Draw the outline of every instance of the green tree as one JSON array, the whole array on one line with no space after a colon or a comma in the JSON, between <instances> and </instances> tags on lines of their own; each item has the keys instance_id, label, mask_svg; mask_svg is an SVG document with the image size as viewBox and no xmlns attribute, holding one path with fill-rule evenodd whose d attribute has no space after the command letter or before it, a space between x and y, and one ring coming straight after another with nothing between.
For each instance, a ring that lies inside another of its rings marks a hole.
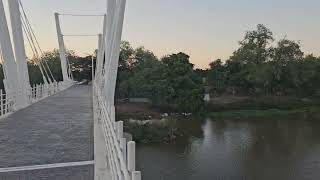
<instances>
[{"instance_id":1,"label":"green tree","mask_svg":"<svg viewBox=\"0 0 320 180\"><path fill-rule=\"evenodd\" d=\"M268 58L270 54L270 46L269 48L270 43L274 40L273 35L273 34L268 28L261 24L257 24L257 30L249 31L246 34L243 40L239 42L240 46L240 48L234 52L232 57L229 59L233 60L237 60L240 61L245 64L251 63L258 64L262 63L268 60Z\"/></svg>"},{"instance_id":2,"label":"green tree","mask_svg":"<svg viewBox=\"0 0 320 180\"><path fill-rule=\"evenodd\" d=\"M222 59L217 59L217 60L210 63L210 69L208 72L208 82L216 93L222 93L226 91L227 86L226 81L227 83L227 74L226 69L221 60Z\"/></svg>"}]
</instances>

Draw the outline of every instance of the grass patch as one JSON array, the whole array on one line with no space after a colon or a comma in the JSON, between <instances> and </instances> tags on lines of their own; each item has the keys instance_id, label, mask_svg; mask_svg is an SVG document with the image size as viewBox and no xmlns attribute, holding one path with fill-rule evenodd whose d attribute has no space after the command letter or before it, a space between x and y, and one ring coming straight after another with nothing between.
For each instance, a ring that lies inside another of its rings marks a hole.
<instances>
[{"instance_id":1,"label":"grass patch","mask_svg":"<svg viewBox=\"0 0 320 180\"><path fill-rule=\"evenodd\" d=\"M165 122L163 122L159 124L154 122L155 123L150 123L150 122L142 124L135 122L136 123L132 122L125 121L124 123L124 127L125 131L133 135L133 140L134 140L138 143L161 143L174 141L179 134L178 130L176 127L176 121L173 119L169 119Z\"/></svg>"},{"instance_id":2,"label":"grass patch","mask_svg":"<svg viewBox=\"0 0 320 180\"><path fill-rule=\"evenodd\" d=\"M251 97L244 99L228 103L222 103L218 101L214 101L214 102L208 104L207 108L208 112L222 112L229 111L250 110L256 110L254 111L263 110L295 110L306 107L315 106L320 106L320 100L318 99L307 99L294 97L268 96L263 96L259 97Z\"/></svg>"}]
</instances>

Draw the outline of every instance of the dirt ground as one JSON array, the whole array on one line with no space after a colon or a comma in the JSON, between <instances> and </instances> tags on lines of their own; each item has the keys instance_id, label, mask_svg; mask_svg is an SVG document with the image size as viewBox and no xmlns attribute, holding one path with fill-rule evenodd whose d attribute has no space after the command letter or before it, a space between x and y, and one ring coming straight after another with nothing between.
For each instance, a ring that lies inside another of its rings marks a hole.
<instances>
[{"instance_id":1,"label":"dirt ground","mask_svg":"<svg viewBox=\"0 0 320 180\"><path fill-rule=\"evenodd\" d=\"M141 103L123 102L117 102L116 105L116 115L119 116L123 117L127 116L136 117L141 117L141 116L145 117L160 118L161 116L161 115L160 111L153 107L152 106L150 103Z\"/></svg>"},{"instance_id":2,"label":"dirt ground","mask_svg":"<svg viewBox=\"0 0 320 180\"><path fill-rule=\"evenodd\" d=\"M215 104L228 104L237 102L241 102L241 101L249 99L249 97L245 96L222 96L218 97L213 97L210 99L210 103Z\"/></svg>"}]
</instances>

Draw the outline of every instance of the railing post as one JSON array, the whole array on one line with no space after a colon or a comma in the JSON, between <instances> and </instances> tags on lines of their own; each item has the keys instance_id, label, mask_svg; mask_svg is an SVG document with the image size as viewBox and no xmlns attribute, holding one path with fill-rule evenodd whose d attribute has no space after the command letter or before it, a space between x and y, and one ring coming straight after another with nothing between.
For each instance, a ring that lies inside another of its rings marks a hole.
<instances>
[{"instance_id":1,"label":"railing post","mask_svg":"<svg viewBox=\"0 0 320 180\"><path fill-rule=\"evenodd\" d=\"M40 92L41 95L40 99L42 99L44 95L44 84L40 84L40 86L41 94Z\"/></svg>"},{"instance_id":2,"label":"railing post","mask_svg":"<svg viewBox=\"0 0 320 180\"><path fill-rule=\"evenodd\" d=\"M37 100L40 99L41 95L40 91L41 92L40 86L41 85L37 84L37 91L38 97L37 95Z\"/></svg>"},{"instance_id":3,"label":"railing post","mask_svg":"<svg viewBox=\"0 0 320 180\"><path fill-rule=\"evenodd\" d=\"M136 145L134 141L130 141L129 143L128 141L127 148L128 148L127 151L127 163L128 171L132 173L134 170L135 172L135 147Z\"/></svg>"},{"instance_id":4,"label":"railing post","mask_svg":"<svg viewBox=\"0 0 320 180\"><path fill-rule=\"evenodd\" d=\"M38 83L36 86L37 96L37 100L40 99L41 95L40 94L41 90L40 89L40 85Z\"/></svg>"},{"instance_id":5,"label":"railing post","mask_svg":"<svg viewBox=\"0 0 320 180\"><path fill-rule=\"evenodd\" d=\"M30 99L30 103L33 103L34 92L33 89L33 85L31 85L31 90Z\"/></svg>"},{"instance_id":6,"label":"railing post","mask_svg":"<svg viewBox=\"0 0 320 180\"><path fill-rule=\"evenodd\" d=\"M120 141L120 146L122 153L122 157L123 155L124 162L127 162L127 142L126 138L121 138ZM125 164L126 166L128 165L126 164Z\"/></svg>"},{"instance_id":7,"label":"railing post","mask_svg":"<svg viewBox=\"0 0 320 180\"><path fill-rule=\"evenodd\" d=\"M115 108L113 104L110 109L111 111L111 118L113 124L115 121Z\"/></svg>"},{"instance_id":8,"label":"railing post","mask_svg":"<svg viewBox=\"0 0 320 180\"><path fill-rule=\"evenodd\" d=\"M10 102L6 100L5 107L5 114L9 112L9 108L7 107L9 107L9 103L7 102Z\"/></svg>"},{"instance_id":9,"label":"railing post","mask_svg":"<svg viewBox=\"0 0 320 180\"><path fill-rule=\"evenodd\" d=\"M116 125L117 131L116 130L117 133L117 139L120 141L123 137L123 121L119 121L116 123L117 127Z\"/></svg>"},{"instance_id":10,"label":"railing post","mask_svg":"<svg viewBox=\"0 0 320 180\"><path fill-rule=\"evenodd\" d=\"M42 84L42 98L45 98L46 96L46 88L45 90L46 84Z\"/></svg>"},{"instance_id":11,"label":"railing post","mask_svg":"<svg viewBox=\"0 0 320 180\"><path fill-rule=\"evenodd\" d=\"M32 98L33 103L34 102L36 98L36 85L34 84L32 88L32 93L33 91Z\"/></svg>"},{"instance_id":12,"label":"railing post","mask_svg":"<svg viewBox=\"0 0 320 180\"><path fill-rule=\"evenodd\" d=\"M0 107L1 113L1 117L3 114L3 91L1 88L0 93L0 102L1 100L0 104L1 108Z\"/></svg>"},{"instance_id":13,"label":"railing post","mask_svg":"<svg viewBox=\"0 0 320 180\"><path fill-rule=\"evenodd\" d=\"M132 180L141 180L141 172L139 171L136 171L132 172Z\"/></svg>"},{"instance_id":14,"label":"railing post","mask_svg":"<svg viewBox=\"0 0 320 180\"><path fill-rule=\"evenodd\" d=\"M34 85L34 91L35 95L34 98L35 96L34 100L36 101L38 96L37 88L37 84Z\"/></svg>"},{"instance_id":15,"label":"railing post","mask_svg":"<svg viewBox=\"0 0 320 180\"><path fill-rule=\"evenodd\" d=\"M48 90L49 84L44 84L44 96L47 97L48 97L49 91Z\"/></svg>"}]
</instances>

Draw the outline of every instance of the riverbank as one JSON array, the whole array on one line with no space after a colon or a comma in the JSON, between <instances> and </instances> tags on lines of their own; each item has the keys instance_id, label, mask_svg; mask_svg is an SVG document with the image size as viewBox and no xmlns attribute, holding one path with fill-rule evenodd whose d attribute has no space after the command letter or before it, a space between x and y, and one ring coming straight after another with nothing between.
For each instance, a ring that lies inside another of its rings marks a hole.
<instances>
[{"instance_id":1,"label":"riverbank","mask_svg":"<svg viewBox=\"0 0 320 180\"><path fill-rule=\"evenodd\" d=\"M182 136L182 132L180 130L176 125L176 121L177 117L175 116L171 116L165 113L161 113L160 110L154 107L149 103L136 103L123 102L119 103L116 103L116 119L124 122L124 128L125 132L132 134L134 140L138 143L170 143L175 141L177 137Z\"/></svg>"},{"instance_id":2,"label":"riverbank","mask_svg":"<svg viewBox=\"0 0 320 180\"><path fill-rule=\"evenodd\" d=\"M271 118L278 117L276 118L287 117L299 116L304 117L313 116L320 117L320 106L312 106L308 107L305 107L293 109L283 110L285 109L276 109L256 110L237 110L218 112L212 112L208 113L208 116L215 119L223 119L227 118L240 119L246 118L244 119L253 118Z\"/></svg>"},{"instance_id":3,"label":"riverbank","mask_svg":"<svg viewBox=\"0 0 320 180\"><path fill-rule=\"evenodd\" d=\"M306 118L320 118L320 105L319 100L310 98L283 97L265 96L263 97L220 97L214 98L207 106L207 112L206 116L214 120L225 119L244 119L287 118L299 117ZM186 117L181 115L164 113L149 103L135 103L124 102L116 104L116 119L124 121L124 127L125 131L131 133L135 141L139 143L172 143L178 138L189 134L177 125L184 120L187 120L182 123L186 123L189 119L196 118L192 116Z\"/></svg>"},{"instance_id":4,"label":"riverbank","mask_svg":"<svg viewBox=\"0 0 320 180\"><path fill-rule=\"evenodd\" d=\"M161 113L159 109L152 107L152 104L150 103L141 103L123 102L118 102L114 105L116 106L116 119L121 120L137 119L140 120L160 119L161 119Z\"/></svg>"},{"instance_id":5,"label":"riverbank","mask_svg":"<svg viewBox=\"0 0 320 180\"><path fill-rule=\"evenodd\" d=\"M239 118L261 118L284 117L299 116L303 117L312 116L320 116L320 100L315 98L301 98L297 97L275 96L247 97L237 97L228 96L222 97L213 98L211 102L208 105L208 116L215 119L223 118L231 118L235 119Z\"/></svg>"},{"instance_id":6,"label":"riverbank","mask_svg":"<svg viewBox=\"0 0 320 180\"><path fill-rule=\"evenodd\" d=\"M301 97L279 96L221 96L212 98L207 107L207 112L218 112L238 110L268 110L272 109L287 110L297 109L305 107L320 106L320 99L313 97Z\"/></svg>"}]
</instances>

